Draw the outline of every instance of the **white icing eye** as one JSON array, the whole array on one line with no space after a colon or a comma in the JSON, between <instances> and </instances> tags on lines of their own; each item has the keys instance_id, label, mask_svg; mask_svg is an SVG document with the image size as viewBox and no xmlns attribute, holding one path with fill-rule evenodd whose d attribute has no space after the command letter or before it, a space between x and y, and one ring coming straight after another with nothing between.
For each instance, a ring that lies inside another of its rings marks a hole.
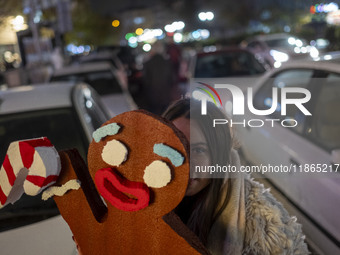
<instances>
[{"instance_id":1,"label":"white icing eye","mask_svg":"<svg viewBox=\"0 0 340 255\"><path fill-rule=\"evenodd\" d=\"M114 166L118 166L124 162L127 158L128 152L128 150L124 144L117 140L112 140L108 142L107 142L102 151L101 155L103 160L108 164Z\"/></svg>"},{"instance_id":2,"label":"white icing eye","mask_svg":"<svg viewBox=\"0 0 340 255\"><path fill-rule=\"evenodd\" d=\"M155 160L157 161L154 161L149 165L145 168L143 177L144 181L147 185L148 186L154 188L160 188L166 186L171 180L171 170L168 165L164 162L160 160Z\"/></svg>"}]
</instances>

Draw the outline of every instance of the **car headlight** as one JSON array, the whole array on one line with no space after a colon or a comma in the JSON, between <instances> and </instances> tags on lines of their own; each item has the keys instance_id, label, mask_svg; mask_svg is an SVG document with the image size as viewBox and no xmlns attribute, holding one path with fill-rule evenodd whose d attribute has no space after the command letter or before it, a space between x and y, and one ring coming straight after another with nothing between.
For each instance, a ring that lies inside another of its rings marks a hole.
<instances>
[{"instance_id":1,"label":"car headlight","mask_svg":"<svg viewBox=\"0 0 340 255\"><path fill-rule=\"evenodd\" d=\"M277 62L285 62L289 60L289 57L287 53L286 55L286 53L275 50L270 50L270 54L274 59Z\"/></svg>"}]
</instances>

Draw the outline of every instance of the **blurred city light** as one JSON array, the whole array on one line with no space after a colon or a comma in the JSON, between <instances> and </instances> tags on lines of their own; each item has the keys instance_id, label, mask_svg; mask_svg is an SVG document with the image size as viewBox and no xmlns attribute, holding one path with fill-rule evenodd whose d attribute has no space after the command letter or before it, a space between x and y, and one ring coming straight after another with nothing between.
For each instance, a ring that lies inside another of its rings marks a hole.
<instances>
[{"instance_id":1,"label":"blurred city light","mask_svg":"<svg viewBox=\"0 0 340 255\"><path fill-rule=\"evenodd\" d=\"M279 68L282 64L281 62L275 62L274 65L275 68Z\"/></svg>"},{"instance_id":2,"label":"blurred city light","mask_svg":"<svg viewBox=\"0 0 340 255\"><path fill-rule=\"evenodd\" d=\"M196 31L192 32L192 35L194 39L199 39L200 37L200 32L199 31Z\"/></svg>"},{"instance_id":3,"label":"blurred city light","mask_svg":"<svg viewBox=\"0 0 340 255\"><path fill-rule=\"evenodd\" d=\"M156 36L157 38L156 34L159 34L159 32L152 29L145 29L143 33L144 34L139 35L137 38L138 42L145 42L154 43L152 42L156 41Z\"/></svg>"},{"instance_id":4,"label":"blurred city light","mask_svg":"<svg viewBox=\"0 0 340 255\"><path fill-rule=\"evenodd\" d=\"M33 19L34 24L35 23L39 23L41 20L41 18L43 14L41 10L38 10L35 15Z\"/></svg>"},{"instance_id":5,"label":"blurred city light","mask_svg":"<svg viewBox=\"0 0 340 255\"><path fill-rule=\"evenodd\" d=\"M291 30L290 26L286 25L284 27L284 32L288 33L292 31Z\"/></svg>"},{"instance_id":6,"label":"blurred city light","mask_svg":"<svg viewBox=\"0 0 340 255\"><path fill-rule=\"evenodd\" d=\"M307 54L307 48L305 47L301 47L301 53L305 54L306 52Z\"/></svg>"},{"instance_id":7,"label":"blurred city light","mask_svg":"<svg viewBox=\"0 0 340 255\"><path fill-rule=\"evenodd\" d=\"M145 19L142 17L135 17L137 18L133 18L135 19L133 20L135 24L137 24L138 25L143 23Z\"/></svg>"},{"instance_id":8,"label":"blurred city light","mask_svg":"<svg viewBox=\"0 0 340 255\"><path fill-rule=\"evenodd\" d=\"M214 19L214 14L211 12L207 12L206 14L206 18L209 22L210 21Z\"/></svg>"},{"instance_id":9,"label":"blurred city light","mask_svg":"<svg viewBox=\"0 0 340 255\"><path fill-rule=\"evenodd\" d=\"M294 50L294 52L298 54L302 52L301 51L300 47L295 47Z\"/></svg>"},{"instance_id":10,"label":"blurred city light","mask_svg":"<svg viewBox=\"0 0 340 255\"><path fill-rule=\"evenodd\" d=\"M145 44L143 45L143 49L145 52L149 52L151 49L152 48L150 44Z\"/></svg>"},{"instance_id":11,"label":"blurred city light","mask_svg":"<svg viewBox=\"0 0 340 255\"><path fill-rule=\"evenodd\" d=\"M3 56L6 61L6 62L10 63L13 62L13 55L11 51L5 51L3 54Z\"/></svg>"},{"instance_id":12,"label":"blurred city light","mask_svg":"<svg viewBox=\"0 0 340 255\"><path fill-rule=\"evenodd\" d=\"M128 45L132 48L136 48L138 45L137 41L136 43L130 43L129 41Z\"/></svg>"},{"instance_id":13,"label":"blurred city light","mask_svg":"<svg viewBox=\"0 0 340 255\"><path fill-rule=\"evenodd\" d=\"M315 46L319 48L325 48L329 46L329 41L325 39L321 38L317 39L315 42L314 40L314 45L312 46Z\"/></svg>"},{"instance_id":14,"label":"blurred city light","mask_svg":"<svg viewBox=\"0 0 340 255\"><path fill-rule=\"evenodd\" d=\"M210 21L214 19L214 13L210 11L208 12L201 12L198 14L198 18L202 21Z\"/></svg>"},{"instance_id":15,"label":"blurred city light","mask_svg":"<svg viewBox=\"0 0 340 255\"><path fill-rule=\"evenodd\" d=\"M87 108L91 108L93 105L92 101L88 100L86 102L86 106Z\"/></svg>"},{"instance_id":16,"label":"blurred city light","mask_svg":"<svg viewBox=\"0 0 340 255\"><path fill-rule=\"evenodd\" d=\"M213 45L209 46L205 46L203 49L203 51L207 53L210 52L215 52L217 49L217 47Z\"/></svg>"},{"instance_id":17,"label":"blurred city light","mask_svg":"<svg viewBox=\"0 0 340 255\"><path fill-rule=\"evenodd\" d=\"M112 21L112 26L114 27L118 27L120 25L120 21L119 20L116 20Z\"/></svg>"},{"instance_id":18,"label":"blurred city light","mask_svg":"<svg viewBox=\"0 0 340 255\"><path fill-rule=\"evenodd\" d=\"M159 37L163 35L163 33L162 29L155 29L151 32L153 32L154 36Z\"/></svg>"},{"instance_id":19,"label":"blurred city light","mask_svg":"<svg viewBox=\"0 0 340 255\"><path fill-rule=\"evenodd\" d=\"M183 38L183 34L181 33L175 33L173 37L173 40L177 43L178 43L182 42Z\"/></svg>"},{"instance_id":20,"label":"blurred city light","mask_svg":"<svg viewBox=\"0 0 340 255\"><path fill-rule=\"evenodd\" d=\"M129 43L132 44L133 44L137 43L137 37L133 36L134 37L130 37L128 40Z\"/></svg>"},{"instance_id":21,"label":"blurred city light","mask_svg":"<svg viewBox=\"0 0 340 255\"><path fill-rule=\"evenodd\" d=\"M130 40L128 39L134 36L134 34L132 33L128 33L125 35L125 39L128 40Z\"/></svg>"},{"instance_id":22,"label":"blurred city light","mask_svg":"<svg viewBox=\"0 0 340 255\"><path fill-rule=\"evenodd\" d=\"M299 39L298 38L295 42L295 45L298 47L302 47L303 46L303 42Z\"/></svg>"},{"instance_id":23,"label":"blurred city light","mask_svg":"<svg viewBox=\"0 0 340 255\"><path fill-rule=\"evenodd\" d=\"M176 30L180 30L184 29L185 25L186 24L182 21L177 21L179 22L174 22L173 25L175 26Z\"/></svg>"},{"instance_id":24,"label":"blurred city light","mask_svg":"<svg viewBox=\"0 0 340 255\"><path fill-rule=\"evenodd\" d=\"M210 31L206 29L199 29L197 30L196 30L190 33L189 40L189 41L192 40L204 40L209 38L210 36Z\"/></svg>"},{"instance_id":25,"label":"blurred city light","mask_svg":"<svg viewBox=\"0 0 340 255\"><path fill-rule=\"evenodd\" d=\"M24 23L24 19L23 16L19 15L15 17L11 22L12 25L14 30L17 31L18 31L22 30L27 29L28 25Z\"/></svg>"},{"instance_id":26,"label":"blurred city light","mask_svg":"<svg viewBox=\"0 0 340 255\"><path fill-rule=\"evenodd\" d=\"M135 32L137 36L138 35L142 35L144 31L142 28L137 28Z\"/></svg>"},{"instance_id":27,"label":"blurred city light","mask_svg":"<svg viewBox=\"0 0 340 255\"><path fill-rule=\"evenodd\" d=\"M295 43L296 39L293 37L289 37L288 42L290 45L295 45Z\"/></svg>"},{"instance_id":28,"label":"blurred city light","mask_svg":"<svg viewBox=\"0 0 340 255\"><path fill-rule=\"evenodd\" d=\"M331 60L332 58L332 56L330 55L325 55L324 58L324 60Z\"/></svg>"},{"instance_id":29,"label":"blurred city light","mask_svg":"<svg viewBox=\"0 0 340 255\"><path fill-rule=\"evenodd\" d=\"M340 12L339 10L337 11L331 12L327 14L326 18L326 22L331 25L340 25Z\"/></svg>"},{"instance_id":30,"label":"blurred city light","mask_svg":"<svg viewBox=\"0 0 340 255\"><path fill-rule=\"evenodd\" d=\"M206 21L207 20L206 13L204 12L200 12L198 15L199 19L202 21Z\"/></svg>"},{"instance_id":31,"label":"blurred city light","mask_svg":"<svg viewBox=\"0 0 340 255\"><path fill-rule=\"evenodd\" d=\"M66 51L70 53L71 55L84 54L88 54L91 50L91 46L87 45L83 45L77 46L73 44L68 44L66 47Z\"/></svg>"},{"instance_id":32,"label":"blurred city light","mask_svg":"<svg viewBox=\"0 0 340 255\"><path fill-rule=\"evenodd\" d=\"M309 50L310 55L312 58L316 58L319 57L319 50L317 48L313 47L311 47L310 52Z\"/></svg>"},{"instance_id":33,"label":"blurred city light","mask_svg":"<svg viewBox=\"0 0 340 255\"><path fill-rule=\"evenodd\" d=\"M85 53L86 52L90 52L91 51L91 47L89 45L85 45L84 48Z\"/></svg>"},{"instance_id":34,"label":"blurred city light","mask_svg":"<svg viewBox=\"0 0 340 255\"><path fill-rule=\"evenodd\" d=\"M200 29L200 34L203 40L204 39L208 39L210 37L210 33L209 30L205 29L201 30Z\"/></svg>"},{"instance_id":35,"label":"blurred city light","mask_svg":"<svg viewBox=\"0 0 340 255\"><path fill-rule=\"evenodd\" d=\"M24 18L20 15L19 15L14 18L16 19L13 19L12 24L15 25L20 25L24 24Z\"/></svg>"},{"instance_id":36,"label":"blurred city light","mask_svg":"<svg viewBox=\"0 0 340 255\"><path fill-rule=\"evenodd\" d=\"M83 47L82 45L78 47L78 51L80 55L81 54L84 53L85 47L84 49L84 45Z\"/></svg>"},{"instance_id":37,"label":"blurred city light","mask_svg":"<svg viewBox=\"0 0 340 255\"><path fill-rule=\"evenodd\" d=\"M274 59L277 62L285 62L289 60L289 57L287 53L286 55L286 53L275 50L270 50L270 54Z\"/></svg>"},{"instance_id":38,"label":"blurred city light","mask_svg":"<svg viewBox=\"0 0 340 255\"><path fill-rule=\"evenodd\" d=\"M310 13L314 14L317 13L328 13L333 12L339 10L339 7L337 3L332 2L328 4L322 4L324 3L314 5L310 7Z\"/></svg>"},{"instance_id":39,"label":"blurred city light","mask_svg":"<svg viewBox=\"0 0 340 255\"><path fill-rule=\"evenodd\" d=\"M170 33L174 33L175 31L179 31L184 29L185 25L186 24L182 21L176 21L171 24L167 24L164 28L166 32Z\"/></svg>"},{"instance_id":40,"label":"blurred city light","mask_svg":"<svg viewBox=\"0 0 340 255\"><path fill-rule=\"evenodd\" d=\"M164 27L164 28L166 32L171 33L172 33L176 30L175 29L172 25L168 24Z\"/></svg>"}]
</instances>

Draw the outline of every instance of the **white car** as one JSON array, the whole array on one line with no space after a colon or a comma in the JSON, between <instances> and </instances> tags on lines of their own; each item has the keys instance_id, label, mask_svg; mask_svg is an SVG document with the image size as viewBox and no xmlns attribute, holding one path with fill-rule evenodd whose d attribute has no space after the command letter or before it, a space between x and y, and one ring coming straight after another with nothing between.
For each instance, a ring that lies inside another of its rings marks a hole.
<instances>
[{"instance_id":1,"label":"white car","mask_svg":"<svg viewBox=\"0 0 340 255\"><path fill-rule=\"evenodd\" d=\"M86 55L79 57L76 61L80 63L89 63L106 62L110 62L115 69L115 72L120 81L124 86L128 85L127 77L127 73L123 63L117 55L119 51L119 49L115 50L104 50L103 48L103 50L92 52L88 55Z\"/></svg>"},{"instance_id":2,"label":"white car","mask_svg":"<svg viewBox=\"0 0 340 255\"><path fill-rule=\"evenodd\" d=\"M270 178L270 183L283 194L293 209L293 213L298 216L299 220L303 225L303 229L311 246L321 254L340 254L340 221L339 217L340 205L340 66L339 59L327 61L317 61L289 63L264 75L254 87L253 105L255 109L262 110L270 109L276 100L273 95L273 87L278 90L277 106L272 114L263 116L252 114L249 110L242 116L235 115L231 118L239 122L245 120L245 125L239 124L234 125L243 155L252 165L263 166L283 167L288 173L264 173L264 178ZM290 87L301 88L309 90L311 94L309 101L307 94L296 91L287 92L287 98L306 99L299 108L292 104L286 106L286 115L281 113L285 103L280 97L284 91ZM304 108L310 112L311 116L303 112ZM331 172L332 168L333 173L323 173L324 171Z\"/></svg>"},{"instance_id":3,"label":"white car","mask_svg":"<svg viewBox=\"0 0 340 255\"><path fill-rule=\"evenodd\" d=\"M258 58L248 50L237 47L230 47L210 52L203 52L197 53L191 61L189 71L189 78L220 78L243 77L257 76L264 73L266 69L265 63L261 60L263 59Z\"/></svg>"},{"instance_id":4,"label":"white car","mask_svg":"<svg viewBox=\"0 0 340 255\"><path fill-rule=\"evenodd\" d=\"M313 46L309 45L303 40L289 34L270 34L266 35L260 35L253 38L250 38L246 44L246 46L250 51L264 59L270 66L275 68L280 67L282 63L292 60L296 59L309 58L315 58L319 56L319 51Z\"/></svg>"},{"instance_id":5,"label":"white car","mask_svg":"<svg viewBox=\"0 0 340 255\"><path fill-rule=\"evenodd\" d=\"M190 85L189 91L190 95L194 90L196 90L193 95L195 99L199 99L203 96L204 92L197 90L197 88L206 88L204 84L212 86L215 84L232 84L236 85L240 88L246 88L250 84L255 84L255 81L259 79L269 68L263 63L262 59L256 58L249 50L236 47L230 47L210 52L206 52L198 53L192 58L189 69ZM223 103L229 100L231 95L217 89Z\"/></svg>"},{"instance_id":6,"label":"white car","mask_svg":"<svg viewBox=\"0 0 340 255\"><path fill-rule=\"evenodd\" d=\"M119 72L112 66L110 62L96 62L94 63L88 63L76 64L64 67L60 69L56 69L52 75L51 81L75 81L87 83L95 89L101 97L102 100L109 110L112 117L123 112L137 109L137 106L134 101L128 90L127 85L119 76Z\"/></svg>"},{"instance_id":7,"label":"white car","mask_svg":"<svg viewBox=\"0 0 340 255\"><path fill-rule=\"evenodd\" d=\"M85 160L88 147L92 139L92 133L104 122L109 118L109 114L95 91L86 84L70 82L30 86L22 86L0 91L0 158L2 164L9 144L13 141L47 136L58 151L70 148L77 148ZM1 255L23 254L28 255L40 255L61 254L66 255L77 254L69 227L59 214L53 198L43 202L40 196L31 197L24 194L14 205L8 205L0 210L0 233Z\"/></svg>"}]
</instances>

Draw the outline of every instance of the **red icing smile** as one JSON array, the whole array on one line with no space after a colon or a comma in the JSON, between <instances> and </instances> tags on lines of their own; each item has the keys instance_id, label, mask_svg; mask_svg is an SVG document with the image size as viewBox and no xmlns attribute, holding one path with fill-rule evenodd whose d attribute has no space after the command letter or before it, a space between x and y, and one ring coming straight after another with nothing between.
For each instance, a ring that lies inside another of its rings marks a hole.
<instances>
[{"instance_id":1,"label":"red icing smile","mask_svg":"<svg viewBox=\"0 0 340 255\"><path fill-rule=\"evenodd\" d=\"M150 198L149 189L145 183L139 182L130 181L119 175L119 173L114 169L109 168L105 168L97 171L95 175L95 182L100 194L114 206L118 209L125 211L137 211L142 209L148 206ZM127 194L132 196L136 198L131 198L125 194Z\"/></svg>"}]
</instances>

